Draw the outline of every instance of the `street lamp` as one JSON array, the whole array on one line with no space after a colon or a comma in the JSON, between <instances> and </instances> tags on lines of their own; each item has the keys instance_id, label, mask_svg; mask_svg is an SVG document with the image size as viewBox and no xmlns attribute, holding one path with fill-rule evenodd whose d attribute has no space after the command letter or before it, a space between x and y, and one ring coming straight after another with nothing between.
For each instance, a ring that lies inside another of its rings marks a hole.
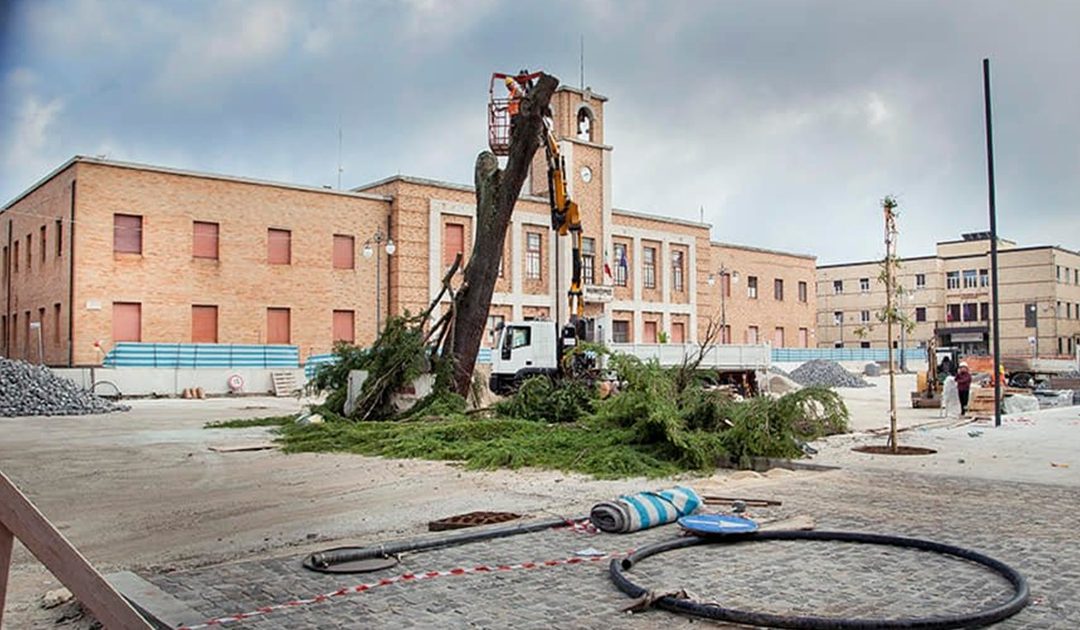
<instances>
[{"instance_id":1,"label":"street lamp","mask_svg":"<svg viewBox=\"0 0 1080 630\"><path fill-rule=\"evenodd\" d=\"M722 343L730 343L726 321L726 294L730 289L731 283L737 283L739 279L738 272L727 268L722 264L715 274L711 273L708 275L707 282L710 287L715 285L717 277L723 278L728 277L728 283L721 282L720 295L721 293L721 323Z\"/></svg>"},{"instance_id":2,"label":"street lamp","mask_svg":"<svg viewBox=\"0 0 1080 630\"><path fill-rule=\"evenodd\" d=\"M379 227L374 234L364 243L363 250L363 256L369 259L376 253L376 249L385 241L385 251L388 256L393 255L397 249L392 239L388 239ZM376 256L376 338L381 332L381 256Z\"/></svg>"}]
</instances>

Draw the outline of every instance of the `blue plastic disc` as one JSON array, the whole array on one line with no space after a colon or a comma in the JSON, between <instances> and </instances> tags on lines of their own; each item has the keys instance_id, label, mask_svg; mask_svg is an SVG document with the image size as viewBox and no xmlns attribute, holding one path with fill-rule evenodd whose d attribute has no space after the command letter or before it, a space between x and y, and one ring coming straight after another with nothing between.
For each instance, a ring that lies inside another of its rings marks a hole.
<instances>
[{"instance_id":1,"label":"blue plastic disc","mask_svg":"<svg viewBox=\"0 0 1080 630\"><path fill-rule=\"evenodd\" d=\"M709 536L750 533L758 530L758 524L754 521L743 517L715 514L702 514L682 517L678 519L678 525L696 535Z\"/></svg>"}]
</instances>

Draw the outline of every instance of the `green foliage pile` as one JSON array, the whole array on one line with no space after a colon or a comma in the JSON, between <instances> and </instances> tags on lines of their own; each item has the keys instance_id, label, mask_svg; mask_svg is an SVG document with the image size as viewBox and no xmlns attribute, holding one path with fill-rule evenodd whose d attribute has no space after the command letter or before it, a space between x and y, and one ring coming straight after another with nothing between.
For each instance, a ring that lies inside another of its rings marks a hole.
<instances>
[{"instance_id":1,"label":"green foliage pile","mask_svg":"<svg viewBox=\"0 0 1080 630\"><path fill-rule=\"evenodd\" d=\"M514 395L495 404L494 410L497 416L535 421L557 423L576 422L589 416L593 410L593 404L597 397L594 387L581 380L569 379L554 379L538 376L525 380Z\"/></svg>"}]
</instances>

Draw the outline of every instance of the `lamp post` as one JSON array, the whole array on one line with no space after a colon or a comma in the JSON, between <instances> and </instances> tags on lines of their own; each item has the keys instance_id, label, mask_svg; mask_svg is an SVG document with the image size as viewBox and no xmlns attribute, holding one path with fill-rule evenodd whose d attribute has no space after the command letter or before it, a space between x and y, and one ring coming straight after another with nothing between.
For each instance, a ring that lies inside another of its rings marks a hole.
<instances>
[{"instance_id":1,"label":"lamp post","mask_svg":"<svg viewBox=\"0 0 1080 630\"><path fill-rule=\"evenodd\" d=\"M709 286L714 286L716 282L716 278L729 278L727 283L721 282L720 290L721 302L721 335L722 343L730 343L731 341L728 335L726 320L726 294L730 289L731 283L737 283L739 278L739 273L722 265L715 274L710 273L707 279Z\"/></svg>"},{"instance_id":2,"label":"lamp post","mask_svg":"<svg viewBox=\"0 0 1080 630\"><path fill-rule=\"evenodd\" d=\"M396 252L396 246L392 239L388 239L381 229L377 228L376 232L364 243L363 252L364 257L370 259L377 251L385 240L385 251L388 257ZM376 255L376 338L381 332L381 256Z\"/></svg>"}]
</instances>

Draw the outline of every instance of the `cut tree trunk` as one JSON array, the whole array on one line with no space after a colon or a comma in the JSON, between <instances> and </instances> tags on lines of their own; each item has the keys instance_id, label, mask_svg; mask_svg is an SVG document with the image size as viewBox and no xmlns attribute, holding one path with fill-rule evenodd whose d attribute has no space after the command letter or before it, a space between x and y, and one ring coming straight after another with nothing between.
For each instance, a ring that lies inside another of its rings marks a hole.
<instances>
[{"instance_id":1,"label":"cut tree trunk","mask_svg":"<svg viewBox=\"0 0 1080 630\"><path fill-rule=\"evenodd\" d=\"M464 272L464 282L455 299L456 318L454 334L448 336L441 351L444 356L454 355L455 361L455 390L466 397L470 388L477 355L481 344L511 216L535 153L540 146L543 118L559 80L551 75L541 74L536 84L524 98L512 132L508 159L505 169L499 169L497 158L489 151L480 152L476 160L474 176L477 202L476 229L473 249Z\"/></svg>"}]
</instances>

